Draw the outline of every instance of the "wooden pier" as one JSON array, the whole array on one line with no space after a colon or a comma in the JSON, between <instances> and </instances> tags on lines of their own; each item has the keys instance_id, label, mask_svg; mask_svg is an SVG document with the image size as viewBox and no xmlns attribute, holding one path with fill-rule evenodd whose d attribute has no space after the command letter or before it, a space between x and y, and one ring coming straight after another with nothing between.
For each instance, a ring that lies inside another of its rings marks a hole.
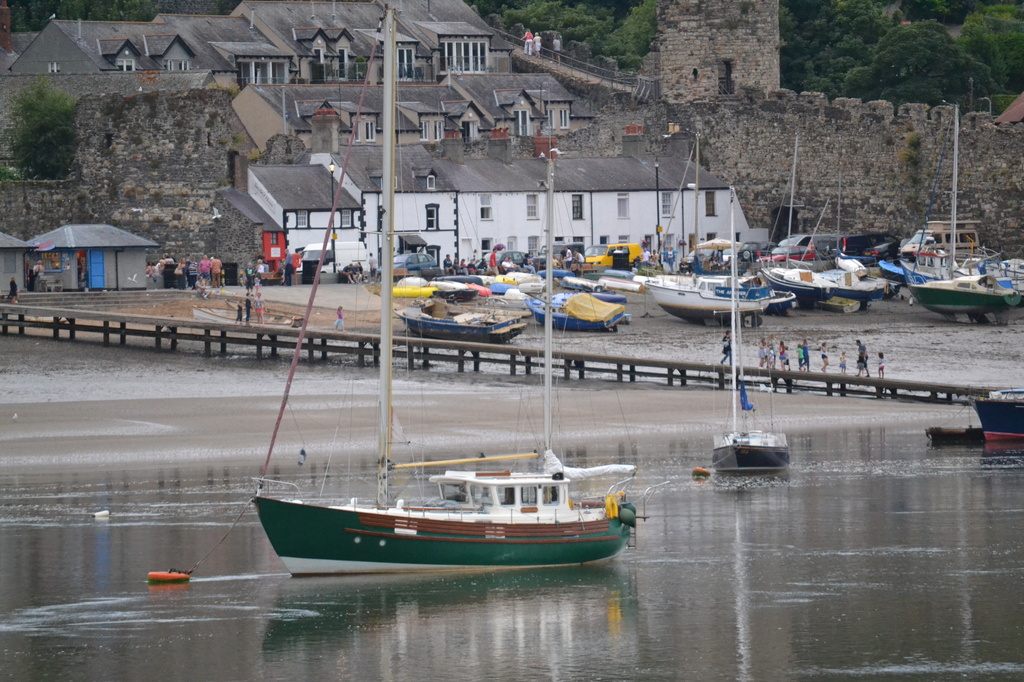
<instances>
[{"instance_id":1,"label":"wooden pier","mask_svg":"<svg viewBox=\"0 0 1024 682\"><path fill-rule=\"evenodd\" d=\"M129 338L150 341L156 351L175 351L182 345L201 350L204 355L227 354L230 348L251 350L258 359L294 352L299 329L235 324L125 314L95 310L0 304L0 337L42 332L56 340L100 339L103 346L127 346ZM864 377L834 373L756 370L744 370L749 389L753 392L768 386L787 393L810 392L828 396L894 398L944 403L965 402L974 397L987 395L991 388ZM666 360L619 357L557 350L553 353L564 381L594 379L624 383L661 383L671 387L705 383L724 389L729 379L728 365ZM412 371L441 369L480 372L485 366L513 376L533 374L542 364L543 350L536 348L459 342L398 336L394 340L394 359ZM351 358L359 366L376 365L379 358L379 335L318 329L307 330L301 351L308 361L325 360L332 355Z\"/></svg>"}]
</instances>

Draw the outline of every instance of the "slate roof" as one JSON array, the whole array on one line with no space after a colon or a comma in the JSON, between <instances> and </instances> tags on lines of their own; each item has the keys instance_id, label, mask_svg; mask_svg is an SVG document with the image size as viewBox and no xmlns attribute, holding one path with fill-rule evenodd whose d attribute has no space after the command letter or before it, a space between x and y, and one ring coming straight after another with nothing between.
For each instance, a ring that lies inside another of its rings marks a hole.
<instances>
[{"instance_id":1,"label":"slate roof","mask_svg":"<svg viewBox=\"0 0 1024 682\"><path fill-rule=\"evenodd\" d=\"M1007 108L1002 114L995 119L994 123L1017 123L1024 122L1024 93L1021 93Z\"/></svg>"},{"instance_id":2,"label":"slate roof","mask_svg":"<svg viewBox=\"0 0 1024 682\"><path fill-rule=\"evenodd\" d=\"M422 145L406 145L398 148L396 159L399 192L418 192L424 189L420 180L428 168L435 173L437 191L484 192L538 192L539 182L546 179L546 161L538 158L516 159L507 164L495 159L470 159L461 163L432 157ZM694 182L694 165L685 158L660 157L657 177L652 159L632 157L583 157L563 156L556 162L556 192L625 191L653 191L658 187L665 191L674 190ZM377 147L353 148L349 168L349 175L353 183L363 191L376 192L379 188L372 178L380 176L382 165L381 149ZM727 189L728 185L701 168L699 185L703 190Z\"/></svg>"},{"instance_id":3,"label":"slate roof","mask_svg":"<svg viewBox=\"0 0 1024 682\"><path fill-rule=\"evenodd\" d=\"M63 249L92 248L100 249L105 248L149 248L158 247L158 244L108 224L67 224L49 232L33 237L38 242L50 241L54 243L56 248Z\"/></svg>"},{"instance_id":4,"label":"slate roof","mask_svg":"<svg viewBox=\"0 0 1024 682\"><path fill-rule=\"evenodd\" d=\"M283 231L283 229L270 214L265 211L248 193L234 188L224 188L217 190L217 194L249 220L255 224L261 226L264 231Z\"/></svg>"},{"instance_id":5,"label":"slate roof","mask_svg":"<svg viewBox=\"0 0 1024 682\"><path fill-rule=\"evenodd\" d=\"M450 80L453 88L485 109L488 116L496 120L507 119L510 115L510 108L521 93L525 94L536 102L570 102L573 117L592 118L591 112L573 95L551 75L545 74L465 74L445 79L446 85Z\"/></svg>"},{"instance_id":6,"label":"slate roof","mask_svg":"<svg viewBox=\"0 0 1024 682\"><path fill-rule=\"evenodd\" d=\"M0 50L0 75L5 75L10 67L38 34L38 32L28 32L24 33L12 33L12 43L13 51L9 53L4 50Z\"/></svg>"},{"instance_id":7,"label":"slate roof","mask_svg":"<svg viewBox=\"0 0 1024 682\"><path fill-rule=\"evenodd\" d=\"M0 232L0 249L29 249L33 248L31 244L22 240L2 232Z\"/></svg>"},{"instance_id":8,"label":"slate roof","mask_svg":"<svg viewBox=\"0 0 1024 682\"><path fill-rule=\"evenodd\" d=\"M331 194L332 184L329 171L320 165L292 166L250 166L250 171L271 194L284 210L315 210L330 211L333 202ZM343 188L339 201L339 209L360 209L362 205ZM336 182L332 188L338 188Z\"/></svg>"}]
</instances>

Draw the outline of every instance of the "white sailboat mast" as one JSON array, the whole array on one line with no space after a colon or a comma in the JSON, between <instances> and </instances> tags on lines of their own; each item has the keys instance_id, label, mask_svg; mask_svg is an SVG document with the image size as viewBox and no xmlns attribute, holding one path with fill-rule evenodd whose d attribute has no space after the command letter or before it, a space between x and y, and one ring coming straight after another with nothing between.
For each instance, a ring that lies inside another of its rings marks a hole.
<instances>
[{"instance_id":1,"label":"white sailboat mast","mask_svg":"<svg viewBox=\"0 0 1024 682\"><path fill-rule=\"evenodd\" d=\"M549 157L547 163L546 230L546 250L548 258L545 276L545 287L546 297L545 301L544 344L545 369L544 380L544 451L552 450L553 413L552 396L553 370L553 307L552 303L553 291L553 265L554 197L554 174L556 150L549 150Z\"/></svg>"},{"instance_id":2,"label":"white sailboat mast","mask_svg":"<svg viewBox=\"0 0 1024 682\"><path fill-rule=\"evenodd\" d=\"M393 349L392 332L393 236L396 131L394 119L396 42L394 8L385 4L383 23L383 143L381 225L382 248L381 259L381 310L379 355L380 369L379 377L380 387L379 401L377 503L382 506L388 504L388 463L390 459L392 424L392 363Z\"/></svg>"},{"instance_id":3,"label":"white sailboat mast","mask_svg":"<svg viewBox=\"0 0 1024 682\"><path fill-rule=\"evenodd\" d=\"M951 215L950 236L951 242L948 269L948 278L953 279L955 274L956 260L957 232L957 209L958 187L958 161L959 139L959 106L955 104L954 115L954 136L953 159L952 185L951 198Z\"/></svg>"},{"instance_id":4,"label":"white sailboat mast","mask_svg":"<svg viewBox=\"0 0 1024 682\"><path fill-rule=\"evenodd\" d=\"M738 291L739 285L737 267L737 255L734 248L730 261L731 265L731 330L730 350L731 380L733 394L731 403L732 425L732 430L735 434L738 429L738 417L737 410L738 394L737 371L737 359L739 350L738 313ZM730 241L734 240L735 230L735 213L734 209L735 199L734 189L730 187Z\"/></svg>"},{"instance_id":5,"label":"white sailboat mast","mask_svg":"<svg viewBox=\"0 0 1024 682\"><path fill-rule=\"evenodd\" d=\"M790 182L790 190L791 188L788 216L787 238L792 236L792 229L793 209L795 197L795 180L796 174L799 139L798 132L795 136L793 158ZM789 259L789 253L790 249L787 248L787 262Z\"/></svg>"}]
</instances>

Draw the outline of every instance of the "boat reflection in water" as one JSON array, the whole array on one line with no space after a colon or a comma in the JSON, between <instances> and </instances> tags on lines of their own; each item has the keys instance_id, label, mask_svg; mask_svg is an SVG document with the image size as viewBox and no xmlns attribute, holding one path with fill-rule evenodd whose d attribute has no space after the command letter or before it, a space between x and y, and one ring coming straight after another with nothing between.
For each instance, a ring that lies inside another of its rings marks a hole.
<instances>
[{"instance_id":1,"label":"boat reflection in water","mask_svg":"<svg viewBox=\"0 0 1024 682\"><path fill-rule=\"evenodd\" d=\"M535 570L447 574L443 577L420 575L378 575L345 579L309 578L284 582L262 639L263 669L269 678L276 678L275 669L293 672L296 650L335 651L335 655L307 659L306 673L369 679L436 679L461 676L458 671L489 670L487 677L507 678L524 671L547 671L539 676L572 677L571 671L586 670L596 650L604 651L612 668L607 671L612 678L629 678L639 648L637 591L632 571L618 564ZM447 655L423 655L431 651Z\"/></svg>"},{"instance_id":2,"label":"boat reflection in water","mask_svg":"<svg viewBox=\"0 0 1024 682\"><path fill-rule=\"evenodd\" d=\"M997 441L993 442L986 442L983 449L981 461L982 466L987 467L1014 468L1024 468L1024 442L1018 441Z\"/></svg>"}]
</instances>

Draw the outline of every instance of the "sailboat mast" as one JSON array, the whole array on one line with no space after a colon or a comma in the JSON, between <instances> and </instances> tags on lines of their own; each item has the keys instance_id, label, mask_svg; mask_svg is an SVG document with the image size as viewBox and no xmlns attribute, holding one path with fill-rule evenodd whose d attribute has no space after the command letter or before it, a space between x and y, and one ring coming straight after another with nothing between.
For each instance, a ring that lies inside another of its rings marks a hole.
<instances>
[{"instance_id":1,"label":"sailboat mast","mask_svg":"<svg viewBox=\"0 0 1024 682\"><path fill-rule=\"evenodd\" d=\"M700 162L700 139L701 135L698 131L695 135L696 139L694 161L694 226L693 245L701 242L699 231L699 198L700 186L699 182ZM696 253L694 257L696 260Z\"/></svg>"},{"instance_id":2,"label":"sailboat mast","mask_svg":"<svg viewBox=\"0 0 1024 682\"><path fill-rule=\"evenodd\" d=\"M739 351L739 336L737 320L738 316L738 288L737 255L734 248L730 261L731 265L731 334L730 349L731 381L733 394L731 404L732 428L733 433L737 432L738 426L737 403L738 399L737 368L737 355ZM734 209L735 199L734 189L730 187L730 241L734 241L735 231L735 213Z\"/></svg>"},{"instance_id":3,"label":"sailboat mast","mask_svg":"<svg viewBox=\"0 0 1024 682\"><path fill-rule=\"evenodd\" d=\"M380 371L378 442L377 502L382 506L388 504L388 464L390 457L392 426L392 375L393 335L392 331L393 237L396 132L394 123L396 42L394 9L385 4L383 23L383 110L382 114L383 138L381 225L382 250L381 257L381 311L379 355Z\"/></svg>"},{"instance_id":4,"label":"sailboat mast","mask_svg":"<svg viewBox=\"0 0 1024 682\"><path fill-rule=\"evenodd\" d=\"M954 115L954 137L952 183L951 202L951 215L950 236L951 242L948 269L948 275L949 279L953 279L955 273L956 261L957 231L957 209L958 187L958 162L959 140L959 106L955 104Z\"/></svg>"},{"instance_id":5,"label":"sailboat mast","mask_svg":"<svg viewBox=\"0 0 1024 682\"><path fill-rule=\"evenodd\" d=\"M788 217L787 238L792 236L792 231L793 209L795 197L795 182L799 140L798 132L795 136L793 158L790 182L790 188L791 190L789 206ZM789 249L787 249L787 262L789 259Z\"/></svg>"},{"instance_id":6,"label":"sailboat mast","mask_svg":"<svg viewBox=\"0 0 1024 682\"><path fill-rule=\"evenodd\" d=\"M547 163L546 232L546 251L548 255L548 263L545 274L545 293L546 291L544 326L544 356L545 360L544 387L544 451L552 450L553 413L552 396L553 370L553 307L552 303L553 291L553 262L554 254L553 247L554 209L554 173L556 150L550 150Z\"/></svg>"}]
</instances>

